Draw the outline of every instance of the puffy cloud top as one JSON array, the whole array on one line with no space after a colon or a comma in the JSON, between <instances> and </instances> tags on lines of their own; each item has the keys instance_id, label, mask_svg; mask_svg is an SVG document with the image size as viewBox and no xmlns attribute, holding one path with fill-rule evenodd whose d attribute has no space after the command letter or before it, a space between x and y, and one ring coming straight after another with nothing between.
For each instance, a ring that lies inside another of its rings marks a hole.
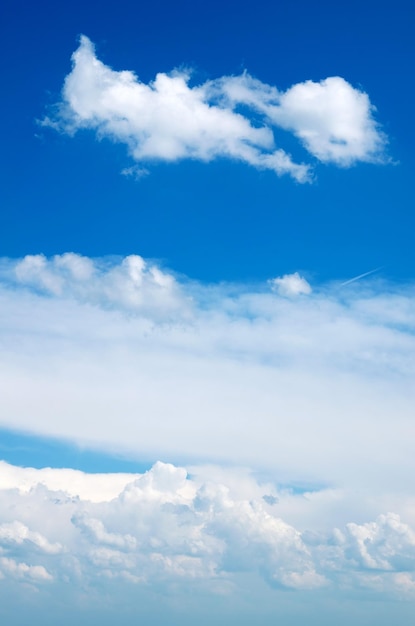
<instances>
[{"instance_id":1,"label":"puffy cloud top","mask_svg":"<svg viewBox=\"0 0 415 626\"><path fill-rule=\"evenodd\" d=\"M65 253L48 259L43 255L28 255L16 264L13 272L17 282L53 296L73 297L77 299L110 307L112 306L139 311L143 314L158 317L168 316L180 309L183 314L186 309L186 299L172 274L164 271L154 264L150 264L138 255L130 255L115 263L109 264L104 261L94 260L72 253Z\"/></svg>"},{"instance_id":2,"label":"puffy cloud top","mask_svg":"<svg viewBox=\"0 0 415 626\"><path fill-rule=\"evenodd\" d=\"M311 286L304 278L300 276L298 272L293 273L295 274L289 274L269 280L273 290L276 291L282 295L289 296L294 296L302 294L310 294L312 290Z\"/></svg>"},{"instance_id":3,"label":"puffy cloud top","mask_svg":"<svg viewBox=\"0 0 415 626\"><path fill-rule=\"evenodd\" d=\"M181 467L158 462L147 473L126 476L113 496L93 501L84 495L92 477L79 471L76 476L71 470L39 470L15 468L0 461L0 471L15 477L14 484L0 486L0 496L4 504L0 510L0 575L41 587L53 583L70 582L74 593L101 579L120 580L125 584L142 586L152 582L162 589L185 585L190 589L198 582L211 589L212 582L219 581L223 592L239 571L259 575L270 585L298 590L341 585L374 588L383 592L413 596L415 589L415 534L413 528L394 513L382 514L372 521L361 523L354 522L322 531L311 521L317 512L319 519L330 504L340 507L346 495L324 490L317 493L297 494L258 480L247 472L211 467L192 467L192 477ZM93 478L99 493L103 494L112 475L98 474ZM297 516L302 520L302 529L281 518ZM26 489L28 479L32 484L31 491Z\"/></svg>"}]
</instances>

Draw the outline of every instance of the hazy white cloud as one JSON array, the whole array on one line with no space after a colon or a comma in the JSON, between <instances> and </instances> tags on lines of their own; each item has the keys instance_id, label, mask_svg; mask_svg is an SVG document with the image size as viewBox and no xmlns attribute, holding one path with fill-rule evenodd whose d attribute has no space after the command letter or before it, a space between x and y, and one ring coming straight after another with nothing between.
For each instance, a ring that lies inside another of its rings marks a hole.
<instances>
[{"instance_id":1,"label":"hazy white cloud","mask_svg":"<svg viewBox=\"0 0 415 626\"><path fill-rule=\"evenodd\" d=\"M64 297L73 297L80 301L84 301L110 307L115 306L157 317L168 317L179 309L185 315L187 304L173 275L160 269L157 265L148 263L139 255L132 255L113 263L95 261L73 253L66 253L48 259L40 254L26 256L13 267L14 279L19 283L49 295Z\"/></svg>"},{"instance_id":2,"label":"hazy white cloud","mask_svg":"<svg viewBox=\"0 0 415 626\"><path fill-rule=\"evenodd\" d=\"M0 577L6 577L10 579L14 579L20 582L39 583L52 580L52 577L43 565L29 565L24 562L17 562L16 560L5 557L0 557Z\"/></svg>"},{"instance_id":3,"label":"hazy white cloud","mask_svg":"<svg viewBox=\"0 0 415 626\"><path fill-rule=\"evenodd\" d=\"M278 175L289 174L299 182L310 181L310 165L294 162L289 154L275 144L273 126L295 133L309 153L321 161L346 166L359 161L378 161L382 159L386 139L373 118L374 109L366 93L354 88L341 77L330 77L318 83L307 81L282 92L247 75L225 77L193 87L189 86L190 72L175 69L171 74L159 73L151 83L145 85L132 71L114 71L96 58L93 43L83 35L79 47L73 55L73 69L65 80L61 103L53 115L44 120L44 124L72 133L82 128L94 129L100 137L106 136L126 144L137 163L154 160L173 161L188 158L204 161L225 157L241 161L260 169L274 170ZM142 175L146 168L125 168L124 173ZM261 126L252 122L249 112L262 116ZM239 108L244 105L244 114Z\"/></svg>"},{"instance_id":4,"label":"hazy white cloud","mask_svg":"<svg viewBox=\"0 0 415 626\"><path fill-rule=\"evenodd\" d=\"M378 490L398 484L408 490L415 461L410 444L415 435L413 422L415 330L413 286L397 288L380 282L325 285L300 298L281 296L281 283L268 283L254 287L205 286L183 281L135 256L119 261L85 259L73 254L51 258L35 257L1 262L0 315L0 392L2 399L0 425L45 435L63 437L112 451L122 451L146 459L225 461L276 470L281 480L368 486ZM278 279L290 294L308 289L295 274Z\"/></svg>"}]
</instances>

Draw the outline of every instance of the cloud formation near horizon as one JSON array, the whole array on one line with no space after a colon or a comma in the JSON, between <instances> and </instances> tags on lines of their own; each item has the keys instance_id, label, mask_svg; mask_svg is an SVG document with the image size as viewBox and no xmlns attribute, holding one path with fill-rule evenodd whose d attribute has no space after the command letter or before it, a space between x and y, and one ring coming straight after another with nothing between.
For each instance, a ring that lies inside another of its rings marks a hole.
<instances>
[{"instance_id":1,"label":"cloud formation near horizon","mask_svg":"<svg viewBox=\"0 0 415 626\"><path fill-rule=\"evenodd\" d=\"M227 76L190 87L190 72L175 69L171 74L159 73L151 83L145 85L132 71L114 71L96 57L93 43L82 35L79 48L73 54L73 69L65 79L61 102L53 114L42 122L71 134L82 128L94 129L100 137L107 137L127 145L131 156L138 163L192 159L208 162L217 158L228 158L244 162L258 169L272 170L279 175L288 174L301 183L312 180L312 167L310 163L296 163L289 154L276 144L273 129L279 128L294 134L310 155L321 162L346 167L358 162L379 162L383 160L386 139L373 116L374 109L367 94L353 87L341 77L330 77L319 82L307 81L295 85L283 92L252 77L246 72L239 76ZM259 116L260 124L252 121Z\"/></svg>"},{"instance_id":2,"label":"cloud formation near horizon","mask_svg":"<svg viewBox=\"0 0 415 626\"><path fill-rule=\"evenodd\" d=\"M8 576L9 581L26 582L39 588L65 583L76 594L97 584L98 580L122 581L124 585L143 587L156 584L160 591L203 584L210 593L231 594L237 582L235 575L242 572L262 578L269 586L297 591L322 588L363 589L410 598L415 598L415 531L395 513L380 514L368 522L345 522L340 528L329 526L334 521L326 516L332 506L343 507L350 515L359 504L359 496L328 490L298 494L257 479L247 471L207 467L193 468L190 477L185 468L158 462L145 474L118 475L104 474L91 475L69 469L39 470L18 468L0 461L0 494L3 505L0 511L0 578Z\"/></svg>"}]
</instances>

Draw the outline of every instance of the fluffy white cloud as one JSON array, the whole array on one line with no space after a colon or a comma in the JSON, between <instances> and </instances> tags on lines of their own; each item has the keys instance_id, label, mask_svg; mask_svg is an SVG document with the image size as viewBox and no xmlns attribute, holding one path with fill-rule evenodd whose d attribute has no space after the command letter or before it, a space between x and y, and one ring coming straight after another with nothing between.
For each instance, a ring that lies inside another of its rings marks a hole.
<instances>
[{"instance_id":1,"label":"fluffy white cloud","mask_svg":"<svg viewBox=\"0 0 415 626\"><path fill-rule=\"evenodd\" d=\"M42 534L30 531L27 526L17 521L0 525L0 545L5 546L22 545L26 544L37 548L38 550L47 554L55 554L61 551L61 546L58 544L50 544Z\"/></svg>"},{"instance_id":2,"label":"fluffy white cloud","mask_svg":"<svg viewBox=\"0 0 415 626\"><path fill-rule=\"evenodd\" d=\"M376 521L360 525L353 523L347 524L347 533L344 540L348 545L349 558L363 568L387 571L406 569L408 566L411 571L415 571L415 533L408 525L401 522L399 515L390 513L385 515L380 515Z\"/></svg>"},{"instance_id":3,"label":"fluffy white cloud","mask_svg":"<svg viewBox=\"0 0 415 626\"><path fill-rule=\"evenodd\" d=\"M386 138L380 131L372 116L374 109L367 94L354 88L341 77L330 77L318 83L308 81L295 85L281 96L279 108L268 109L268 114L272 121L293 132L302 140L307 150L323 162L332 162L342 166L348 166L357 161L377 161L382 155Z\"/></svg>"},{"instance_id":4,"label":"fluffy white cloud","mask_svg":"<svg viewBox=\"0 0 415 626\"><path fill-rule=\"evenodd\" d=\"M209 91L235 108L239 104L246 105L263 114L269 123L293 132L303 143L306 149L319 160L326 163L331 162L341 166L348 166L357 161L382 161L386 138L379 128L373 117L374 108L367 94L354 88L341 77L330 77L317 83L310 80L293 86L284 93L279 92L276 88L263 84L246 73L240 76L222 78L209 84Z\"/></svg>"},{"instance_id":5,"label":"fluffy white cloud","mask_svg":"<svg viewBox=\"0 0 415 626\"><path fill-rule=\"evenodd\" d=\"M372 116L374 109L366 94L354 88L341 77L332 77L317 83L309 81L295 85L284 93L249 76L225 77L193 87L189 86L190 73L177 69L170 74L159 73L153 82L145 85L130 71L114 71L97 59L92 42L82 35L79 48L73 55L73 70L66 78L62 94L62 102L53 116L45 119L44 124L72 133L81 128L95 129L98 134L127 144L134 159L139 162L155 160L173 161L186 158L208 161L220 157L236 159L260 169L274 170L278 175L289 174L299 182L310 181L310 165L295 163L283 149L276 147L272 127L278 127L294 132L310 153L321 161L344 166L359 161L381 161L385 140ZM253 124L248 113L240 112L240 105L262 116L262 125ZM142 169L125 168L124 173L146 172Z\"/></svg>"},{"instance_id":6,"label":"fluffy white cloud","mask_svg":"<svg viewBox=\"0 0 415 626\"><path fill-rule=\"evenodd\" d=\"M281 295L290 296L294 296L302 294L310 294L312 290L310 284L304 278L300 276L298 272L282 276L270 280L271 287Z\"/></svg>"},{"instance_id":7,"label":"fluffy white cloud","mask_svg":"<svg viewBox=\"0 0 415 626\"><path fill-rule=\"evenodd\" d=\"M327 587L375 587L385 592L413 595L415 579L415 534L412 526L402 522L398 514L381 514L375 521L346 524L322 533L313 518L321 519L322 504L333 496L322 489L314 499L312 493L297 493L259 480L242 469L242 485L234 478L239 474L232 469L195 467L190 477L184 468L158 462L145 474L132 475L115 497L93 502L88 498L72 496L92 479L79 471L77 478L68 470L50 470L46 478L43 470L19 469L19 480L10 488L0 488L0 573L36 584L70 582L74 588L87 586L100 579L119 580L135 585L160 585L165 589L202 583L213 591L212 583L219 581L223 592L229 584L238 585L237 574L243 572L262 577L269 585L299 590ZM280 517L293 515L299 506L302 512L303 530ZM102 474L94 477L103 492L110 476ZM1 469L13 474L15 468L3 463ZM345 494L338 492L337 504L341 506ZM269 505L265 496L272 496L275 504ZM27 480L34 485L27 492ZM50 489L61 482L60 490ZM412 507L412 523L415 518Z\"/></svg>"},{"instance_id":8,"label":"fluffy white cloud","mask_svg":"<svg viewBox=\"0 0 415 626\"><path fill-rule=\"evenodd\" d=\"M287 298L272 290L273 284L258 285L257 289L204 286L182 281L134 256L112 264L107 260L92 261L72 254L52 258L30 257L20 261L4 261L0 268L3 283L0 289L0 390L2 401L0 425L72 440L147 459L227 461L278 471L281 480L308 481L385 489L398 484L407 490L415 462L409 442L413 440L415 323L413 287L397 288L376 282L343 286L337 284L316 288L304 298ZM303 278L281 277L285 289L304 290Z\"/></svg>"}]
</instances>

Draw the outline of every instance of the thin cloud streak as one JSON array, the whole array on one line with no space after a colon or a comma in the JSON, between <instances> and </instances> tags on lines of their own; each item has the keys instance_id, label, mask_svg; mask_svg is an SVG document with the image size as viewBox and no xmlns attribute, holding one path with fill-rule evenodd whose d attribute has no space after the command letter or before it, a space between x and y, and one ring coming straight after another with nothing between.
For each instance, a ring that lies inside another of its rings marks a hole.
<instances>
[{"instance_id":1,"label":"thin cloud streak","mask_svg":"<svg viewBox=\"0 0 415 626\"><path fill-rule=\"evenodd\" d=\"M356 281L373 274L379 271L384 268L384 266L380 266L380 267L374 269L354 277L344 282L342 282L340 286L345 286Z\"/></svg>"}]
</instances>

